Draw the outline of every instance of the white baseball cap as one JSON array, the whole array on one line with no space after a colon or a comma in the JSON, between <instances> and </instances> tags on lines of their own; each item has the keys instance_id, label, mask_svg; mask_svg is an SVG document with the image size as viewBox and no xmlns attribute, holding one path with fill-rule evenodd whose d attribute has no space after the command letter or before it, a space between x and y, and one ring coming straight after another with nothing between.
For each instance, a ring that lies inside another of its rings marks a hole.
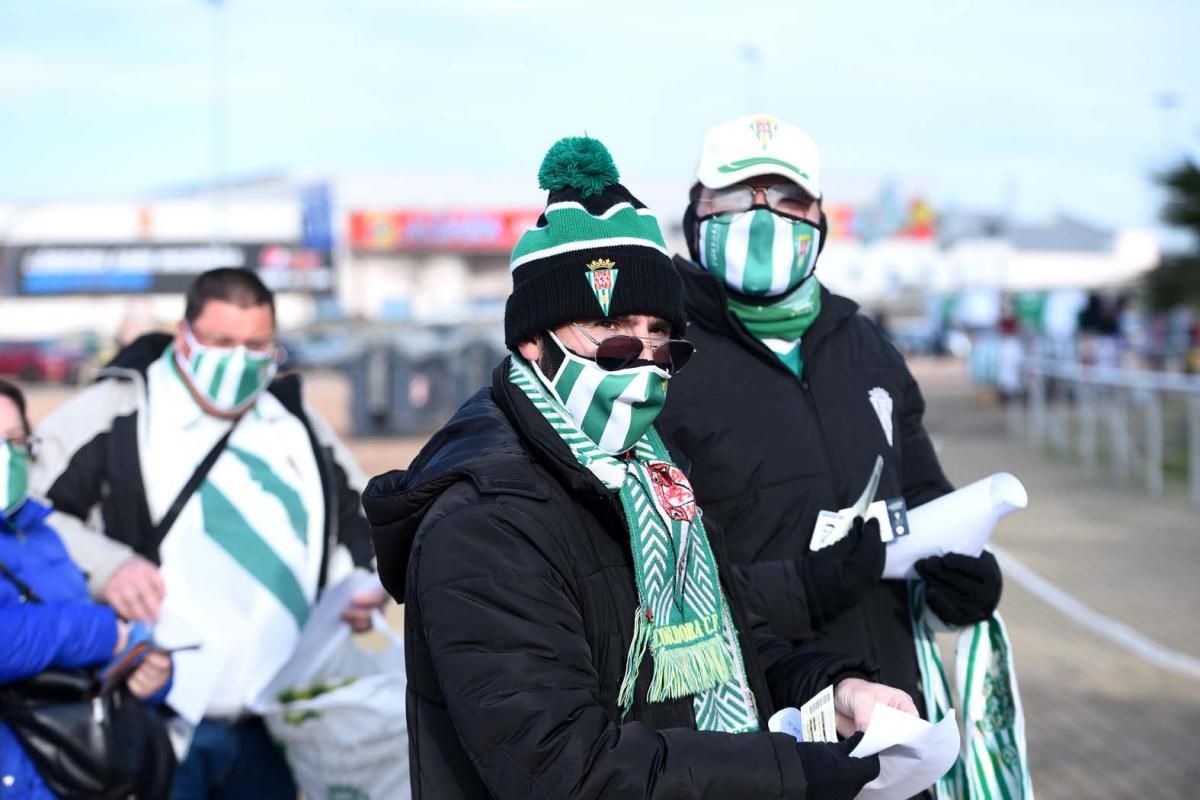
<instances>
[{"instance_id":1,"label":"white baseball cap","mask_svg":"<svg viewBox=\"0 0 1200 800\"><path fill-rule=\"evenodd\" d=\"M766 114L756 114L714 126L706 134L696 176L702 185L712 189L723 188L749 178L765 175L779 175L794 181L817 199L821 198L819 150L813 138L802 129Z\"/></svg>"}]
</instances>

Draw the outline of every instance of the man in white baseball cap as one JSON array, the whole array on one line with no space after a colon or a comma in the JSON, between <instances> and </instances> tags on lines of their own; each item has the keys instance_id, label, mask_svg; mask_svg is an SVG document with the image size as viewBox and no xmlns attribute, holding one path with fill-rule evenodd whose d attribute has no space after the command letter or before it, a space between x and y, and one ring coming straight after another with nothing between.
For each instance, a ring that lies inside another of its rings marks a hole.
<instances>
[{"instance_id":1,"label":"man in white baseball cap","mask_svg":"<svg viewBox=\"0 0 1200 800\"><path fill-rule=\"evenodd\" d=\"M976 558L953 554L918 562L919 582L882 580L885 552L879 524L888 536L906 533L906 511L952 490L923 425L924 400L902 357L876 324L859 313L855 302L824 290L814 272L826 235L820 154L811 135L771 115L759 114L716 125L705 137L684 223L691 259L673 259L684 283L689 338L697 349L687 372L675 379L658 425L665 438L693 460L691 476L698 503L728 532L727 548L751 605L784 637L795 643L870 658L880 665L882 681L926 701L925 716L940 720L949 703L932 631L940 625L963 629L995 647L979 654L995 684L958 687L980 708L984 691L1009 699L985 738L969 739L970 753L987 762L993 794L1020 797L1028 784L1022 728L1003 627L993 615L1001 595L1001 572L990 552ZM884 463L875 499L887 510L869 521L857 518L841 541L823 541L823 522L854 505L879 455ZM951 797L965 797L969 777L965 759L944 780Z\"/></svg>"},{"instance_id":2,"label":"man in white baseball cap","mask_svg":"<svg viewBox=\"0 0 1200 800\"><path fill-rule=\"evenodd\" d=\"M706 136L698 168L698 181L704 188L721 189L759 176L780 176L796 184L818 201L822 196L820 180L820 158L816 142L802 129L766 115L756 115L721 124L711 129Z\"/></svg>"}]
</instances>

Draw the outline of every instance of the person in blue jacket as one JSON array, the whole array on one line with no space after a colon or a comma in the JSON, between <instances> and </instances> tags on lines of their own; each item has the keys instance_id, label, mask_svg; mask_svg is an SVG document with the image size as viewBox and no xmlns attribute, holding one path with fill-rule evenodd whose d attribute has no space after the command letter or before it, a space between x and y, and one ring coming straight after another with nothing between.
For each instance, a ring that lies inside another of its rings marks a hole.
<instances>
[{"instance_id":1,"label":"person in blue jacket","mask_svg":"<svg viewBox=\"0 0 1200 800\"><path fill-rule=\"evenodd\" d=\"M120 619L111 608L91 601L83 574L69 557L57 533L46 521L52 509L28 496L27 482L28 464L34 453L23 393L14 385L0 380L0 626L5 644L0 649L0 685L23 680L52 667L73 668L106 664L147 633ZM55 797L39 775L9 727L0 722L0 799L42 800ZM169 688L172 669L169 655L152 651L127 680L133 694L149 702L161 702ZM5 569L35 592L43 603L23 603L17 585L3 574Z\"/></svg>"}]
</instances>

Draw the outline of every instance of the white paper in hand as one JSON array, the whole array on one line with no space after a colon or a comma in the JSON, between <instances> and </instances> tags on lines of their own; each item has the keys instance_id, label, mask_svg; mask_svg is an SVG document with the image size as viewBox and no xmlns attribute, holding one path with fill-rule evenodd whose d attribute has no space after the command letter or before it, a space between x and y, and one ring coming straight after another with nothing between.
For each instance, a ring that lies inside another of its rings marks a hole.
<instances>
[{"instance_id":1,"label":"white paper in hand","mask_svg":"<svg viewBox=\"0 0 1200 800\"><path fill-rule=\"evenodd\" d=\"M874 498L881 476L883 465L882 456L877 456L867 483L863 491L853 505L835 512L826 510L820 511L810 542L810 550L816 552L835 544L848 536L856 517L867 517L868 510Z\"/></svg>"},{"instance_id":2,"label":"white paper in hand","mask_svg":"<svg viewBox=\"0 0 1200 800\"><path fill-rule=\"evenodd\" d=\"M960 736L953 710L941 722L934 724L893 708L880 705L875 707L863 738L851 753L852 758L879 754L880 774L856 795L856 800L905 800L931 786L951 768L959 753Z\"/></svg>"},{"instance_id":3,"label":"white paper in hand","mask_svg":"<svg viewBox=\"0 0 1200 800\"><path fill-rule=\"evenodd\" d=\"M972 556L981 554L999 519L1028 505L1028 496L1024 487L1016 477L1008 473L998 473L909 511L908 518L911 535L900 537L888 543L883 579L914 579L919 577L914 568L916 562L927 557L945 555L952 552Z\"/></svg>"}]
</instances>

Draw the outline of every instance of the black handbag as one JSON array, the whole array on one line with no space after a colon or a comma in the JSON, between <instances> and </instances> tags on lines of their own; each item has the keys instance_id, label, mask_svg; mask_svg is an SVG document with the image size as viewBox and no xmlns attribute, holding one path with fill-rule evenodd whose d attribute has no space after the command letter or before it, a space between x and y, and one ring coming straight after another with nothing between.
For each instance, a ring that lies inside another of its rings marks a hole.
<instances>
[{"instance_id":1,"label":"black handbag","mask_svg":"<svg viewBox=\"0 0 1200 800\"><path fill-rule=\"evenodd\" d=\"M28 679L0 686L0 718L9 726L49 788L60 797L75 800L161 800L168 797L177 761L162 716L136 698L123 682L102 691L97 669L86 669L49 669ZM18 588L22 602L42 603L34 591L0 562L0 572Z\"/></svg>"}]
</instances>

